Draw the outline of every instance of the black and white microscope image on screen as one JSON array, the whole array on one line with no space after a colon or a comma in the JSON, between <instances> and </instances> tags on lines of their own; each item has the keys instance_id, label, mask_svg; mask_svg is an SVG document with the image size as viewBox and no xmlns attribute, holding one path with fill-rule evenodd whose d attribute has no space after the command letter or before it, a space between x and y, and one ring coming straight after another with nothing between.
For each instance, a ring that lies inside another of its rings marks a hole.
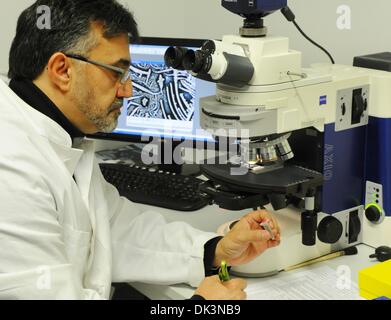
<instances>
[{"instance_id":1,"label":"black and white microscope image on screen","mask_svg":"<svg viewBox=\"0 0 391 320\"><path fill-rule=\"evenodd\" d=\"M154 62L141 62L137 63L133 63L130 68L132 77L133 89L133 96L126 101L127 115L132 117L187 121L191 121L194 117L195 87L195 78L186 71L180 71L167 67L164 63Z\"/></svg>"}]
</instances>

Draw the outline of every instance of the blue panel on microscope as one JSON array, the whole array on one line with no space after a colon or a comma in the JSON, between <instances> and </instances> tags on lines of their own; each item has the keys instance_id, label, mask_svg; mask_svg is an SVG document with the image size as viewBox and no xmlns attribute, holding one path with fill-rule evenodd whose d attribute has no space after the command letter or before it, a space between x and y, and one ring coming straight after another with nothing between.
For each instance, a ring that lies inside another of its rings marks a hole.
<instances>
[{"instance_id":1,"label":"blue panel on microscope","mask_svg":"<svg viewBox=\"0 0 391 320\"><path fill-rule=\"evenodd\" d=\"M370 117L368 129L367 151L366 166L366 181L370 181L379 184L383 186L383 208L387 216L391 216L391 119Z\"/></svg>"},{"instance_id":2,"label":"blue panel on microscope","mask_svg":"<svg viewBox=\"0 0 391 320\"><path fill-rule=\"evenodd\" d=\"M366 126L346 130L338 132L335 131L335 124L330 124L325 127L324 144L324 183L322 189L322 212L331 214L357 207L363 204L364 200L364 195L365 183L364 183L365 169Z\"/></svg>"}]
</instances>

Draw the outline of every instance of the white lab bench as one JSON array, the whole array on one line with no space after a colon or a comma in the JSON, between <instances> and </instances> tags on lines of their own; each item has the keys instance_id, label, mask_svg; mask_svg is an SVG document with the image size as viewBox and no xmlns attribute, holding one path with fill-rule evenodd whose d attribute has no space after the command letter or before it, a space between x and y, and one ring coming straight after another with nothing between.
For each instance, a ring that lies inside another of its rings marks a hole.
<instances>
[{"instance_id":1,"label":"white lab bench","mask_svg":"<svg viewBox=\"0 0 391 320\"><path fill-rule=\"evenodd\" d=\"M208 206L198 211L192 212L182 212L144 205L139 205L146 210L152 210L161 213L168 222L181 221L185 222L198 229L210 232L215 232L222 225L229 221L233 221L239 219L252 210L234 211L223 210L216 206ZM141 283L130 283L131 286L150 299L155 300L181 300L190 298L194 293L195 289L185 284L169 286L164 286ZM325 265L337 270L339 266L348 266L351 271L351 279L354 283L358 283L358 271L375 264L376 261L369 259L369 255L375 252L373 248L363 244L358 246L358 254L353 256L345 256L319 263L316 265ZM247 280L249 285L255 283L259 283L265 280L261 278L251 278ZM291 273L300 272L301 268L290 272ZM185 157L190 164L192 162ZM283 274L279 274L274 277L278 277ZM120 145L117 147L122 147L125 145ZM191 155L192 150L187 156Z\"/></svg>"},{"instance_id":2,"label":"white lab bench","mask_svg":"<svg viewBox=\"0 0 391 320\"><path fill-rule=\"evenodd\" d=\"M248 210L238 212L234 212L220 209L216 206L209 206L195 212L180 212L159 208L147 206L142 207L162 213L168 221L183 221L188 223L194 227L202 230L215 232L217 228L226 222L238 219L250 211ZM190 298L194 293L195 289L187 285L162 286L140 283L131 283L130 285L147 297L153 300L181 300ZM369 259L369 255L373 253L375 249L363 244L358 246L358 254L353 256L345 256L319 263L319 265L326 265L336 270L340 266L345 265L349 267L351 271L351 279L354 283L358 283L358 271L375 264L375 261ZM252 279L247 279L249 284L263 282L263 279L250 278ZM289 272L300 272L300 269Z\"/></svg>"}]
</instances>

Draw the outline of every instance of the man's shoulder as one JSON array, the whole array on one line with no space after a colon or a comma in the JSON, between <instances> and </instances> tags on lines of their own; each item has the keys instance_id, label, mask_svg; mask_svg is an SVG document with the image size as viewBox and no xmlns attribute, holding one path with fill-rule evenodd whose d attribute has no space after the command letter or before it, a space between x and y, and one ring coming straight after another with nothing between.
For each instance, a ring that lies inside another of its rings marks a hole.
<instances>
[{"instance_id":1,"label":"man's shoulder","mask_svg":"<svg viewBox=\"0 0 391 320\"><path fill-rule=\"evenodd\" d=\"M33 134L33 128L31 125L31 115L28 114L28 110L23 110L25 109L22 105L18 105L12 98L16 98L16 96L11 96L12 93L4 92L4 88L0 93L0 138L2 143L1 146L7 145L7 141L24 140L24 141L28 140L28 137Z\"/></svg>"},{"instance_id":2,"label":"man's shoulder","mask_svg":"<svg viewBox=\"0 0 391 320\"><path fill-rule=\"evenodd\" d=\"M40 137L54 142L60 144L71 145L71 139L68 133L58 124L50 118L29 105L18 96L8 87L4 87L4 83L1 84L1 79L0 81L0 128L2 129L1 133L11 136L12 138L17 135L21 138L36 137Z\"/></svg>"},{"instance_id":3,"label":"man's shoulder","mask_svg":"<svg viewBox=\"0 0 391 320\"><path fill-rule=\"evenodd\" d=\"M11 123L5 123L0 115L0 168L1 174L5 174L6 171L13 171L20 174L26 174L26 176L30 176L38 175L42 176L47 175L54 163L48 163L51 162L49 155L51 146L46 140L30 130L25 129L22 121L19 126ZM40 143L36 142L38 138L41 142Z\"/></svg>"}]
</instances>

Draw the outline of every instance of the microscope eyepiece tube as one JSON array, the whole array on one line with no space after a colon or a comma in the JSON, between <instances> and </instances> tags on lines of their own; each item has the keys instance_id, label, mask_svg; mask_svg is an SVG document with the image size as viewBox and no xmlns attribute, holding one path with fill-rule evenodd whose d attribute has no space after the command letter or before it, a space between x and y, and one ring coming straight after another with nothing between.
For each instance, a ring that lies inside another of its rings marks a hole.
<instances>
[{"instance_id":1,"label":"microscope eyepiece tube","mask_svg":"<svg viewBox=\"0 0 391 320\"><path fill-rule=\"evenodd\" d=\"M207 40L199 50L193 50L180 47L171 47L166 50L165 57L166 65L175 69L191 71L194 76L203 80L220 83L237 87L243 87L249 84L255 73L255 69L250 59L244 50L240 45L223 43L221 41Z\"/></svg>"},{"instance_id":2,"label":"microscope eyepiece tube","mask_svg":"<svg viewBox=\"0 0 391 320\"><path fill-rule=\"evenodd\" d=\"M165 62L167 66L178 70L184 70L183 63L183 59L188 50L187 48L181 47L169 47L166 51L164 57Z\"/></svg>"},{"instance_id":3,"label":"microscope eyepiece tube","mask_svg":"<svg viewBox=\"0 0 391 320\"><path fill-rule=\"evenodd\" d=\"M189 70L197 74L208 74L212 66L212 57L209 51L199 50L196 51L192 50L188 50L184 56L183 59L183 66L185 70Z\"/></svg>"}]
</instances>

